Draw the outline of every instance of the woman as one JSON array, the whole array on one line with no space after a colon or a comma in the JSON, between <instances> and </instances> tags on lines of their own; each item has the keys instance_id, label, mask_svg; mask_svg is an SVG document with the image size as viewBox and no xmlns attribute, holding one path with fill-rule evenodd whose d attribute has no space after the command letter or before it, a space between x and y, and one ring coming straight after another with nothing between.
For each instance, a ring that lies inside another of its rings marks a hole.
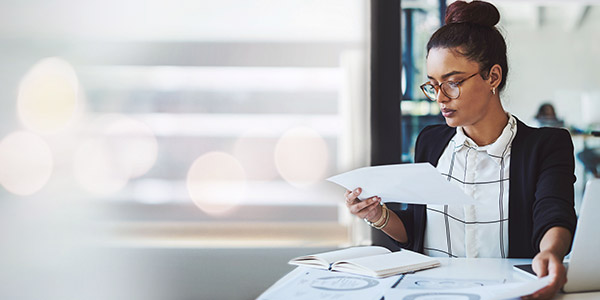
<instances>
[{"instance_id":1,"label":"woman","mask_svg":"<svg viewBox=\"0 0 600 300\"><path fill-rule=\"evenodd\" d=\"M564 122L557 117L554 107L550 102L541 104L535 117L535 121L539 127L545 126L550 127L564 127Z\"/></svg>"},{"instance_id":2,"label":"woman","mask_svg":"<svg viewBox=\"0 0 600 300\"><path fill-rule=\"evenodd\" d=\"M451 183L459 186L477 201L477 205L469 206L408 205L408 209L394 212L381 205L378 196L359 202L360 188L346 192L346 203L351 213L363 219L395 240L401 247L425 253L432 256L533 258L533 267L538 276L553 275L552 283L531 297L551 298L566 281L565 269L562 263L564 256L569 252L576 223L573 194L574 172L573 146L568 131L555 128L530 128L502 108L500 95L505 86L508 69L505 40L495 27L500 17L498 10L490 3L479 1L468 2L456 1L447 8L446 24L434 33L427 44L427 74L429 81L420 87L429 99L438 103L447 124L426 127L419 135L415 149L415 162L431 162Z\"/></svg>"}]
</instances>

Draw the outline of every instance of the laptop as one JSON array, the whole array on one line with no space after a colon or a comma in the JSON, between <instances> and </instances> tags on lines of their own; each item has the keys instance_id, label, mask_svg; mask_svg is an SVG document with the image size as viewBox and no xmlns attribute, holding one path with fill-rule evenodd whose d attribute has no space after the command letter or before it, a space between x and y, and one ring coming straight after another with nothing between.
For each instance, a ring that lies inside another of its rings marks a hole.
<instances>
[{"instance_id":1,"label":"laptop","mask_svg":"<svg viewBox=\"0 0 600 300\"><path fill-rule=\"evenodd\" d=\"M600 269L600 255L597 254L600 249L600 240L598 237L598 229L600 229L600 219L598 215L600 212L600 179L592 179L586 183L585 193L580 211L569 261L566 265L567 269L567 277L568 281L563 288L563 292L568 293L600 290L600 274L597 270ZM530 265L515 265L514 268L535 275Z\"/></svg>"}]
</instances>

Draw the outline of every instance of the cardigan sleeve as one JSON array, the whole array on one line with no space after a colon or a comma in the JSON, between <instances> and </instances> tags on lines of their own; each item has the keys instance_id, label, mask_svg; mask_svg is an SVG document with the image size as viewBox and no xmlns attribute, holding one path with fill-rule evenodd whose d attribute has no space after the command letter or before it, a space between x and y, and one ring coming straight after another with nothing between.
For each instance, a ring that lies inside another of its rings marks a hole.
<instances>
[{"instance_id":1,"label":"cardigan sleeve","mask_svg":"<svg viewBox=\"0 0 600 300\"><path fill-rule=\"evenodd\" d=\"M413 251L422 252L417 249L415 241L415 235L414 212L414 205L409 204L406 209L394 211L398 216L401 220L404 225L407 235L407 242L405 243L397 242L400 248L408 249Z\"/></svg>"},{"instance_id":2,"label":"cardigan sleeve","mask_svg":"<svg viewBox=\"0 0 600 300\"><path fill-rule=\"evenodd\" d=\"M545 128L539 132L544 134L543 142L538 149L537 162L539 175L537 179L535 191L535 197L532 208L533 234L532 240L535 251L539 252L539 247L541 239L550 228L558 226L566 228L573 234L575 230L577 220L574 209L574 184L575 180L574 167L573 145L569 132L563 129Z\"/></svg>"}]
</instances>

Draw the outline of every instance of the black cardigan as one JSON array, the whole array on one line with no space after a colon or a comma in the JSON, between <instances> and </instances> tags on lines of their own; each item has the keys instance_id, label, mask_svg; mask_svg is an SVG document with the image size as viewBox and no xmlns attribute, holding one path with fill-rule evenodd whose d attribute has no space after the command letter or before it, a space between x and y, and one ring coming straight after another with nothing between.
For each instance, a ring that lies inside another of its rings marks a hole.
<instances>
[{"instance_id":1,"label":"black cardigan","mask_svg":"<svg viewBox=\"0 0 600 300\"><path fill-rule=\"evenodd\" d=\"M576 226L576 217L574 209L574 181L575 183L573 148L571 137L567 130L555 128L531 128L517 119L517 134L512 142L509 187L509 258L533 258L539 251L539 244L546 231L552 227L559 226L566 228L573 234ZM429 126L422 130L417 139L415 150L415 162L428 162L435 166L449 142L456 133L456 129L443 124ZM423 247L426 219L425 205L407 204L403 210L395 210L404 223L408 237L408 243L395 243L400 247L423 253Z\"/></svg>"}]
</instances>

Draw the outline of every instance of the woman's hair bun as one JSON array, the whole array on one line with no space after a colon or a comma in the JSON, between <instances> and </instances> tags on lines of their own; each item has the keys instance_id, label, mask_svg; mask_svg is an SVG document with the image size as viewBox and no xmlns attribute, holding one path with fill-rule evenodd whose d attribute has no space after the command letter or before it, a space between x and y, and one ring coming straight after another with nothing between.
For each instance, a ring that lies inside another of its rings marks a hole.
<instances>
[{"instance_id":1,"label":"woman's hair bun","mask_svg":"<svg viewBox=\"0 0 600 300\"><path fill-rule=\"evenodd\" d=\"M458 23L470 23L493 27L500 21L500 14L496 7L492 4L484 1L477 1L467 2L459 0L459 1L454 2L447 7L445 19L445 24Z\"/></svg>"}]
</instances>

